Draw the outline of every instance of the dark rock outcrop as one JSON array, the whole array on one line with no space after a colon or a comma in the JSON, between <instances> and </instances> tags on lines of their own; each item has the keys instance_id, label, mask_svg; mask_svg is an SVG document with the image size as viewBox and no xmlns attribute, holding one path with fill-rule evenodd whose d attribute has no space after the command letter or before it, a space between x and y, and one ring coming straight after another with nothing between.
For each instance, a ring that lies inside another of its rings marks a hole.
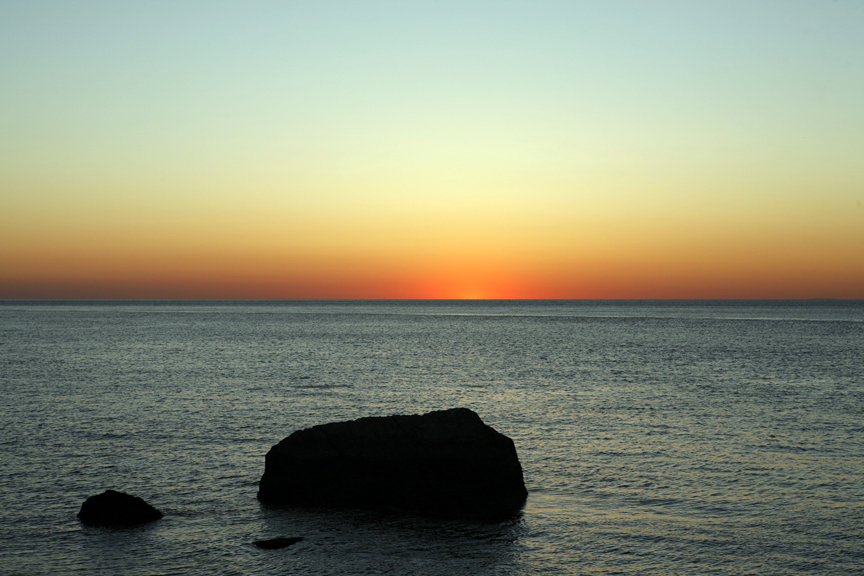
<instances>
[{"instance_id":1,"label":"dark rock outcrop","mask_svg":"<svg viewBox=\"0 0 864 576\"><path fill-rule=\"evenodd\" d=\"M272 539L255 541L254 545L259 548L264 549L280 549L294 544L303 540L303 537L278 537Z\"/></svg>"},{"instance_id":2,"label":"dark rock outcrop","mask_svg":"<svg viewBox=\"0 0 864 576\"><path fill-rule=\"evenodd\" d=\"M275 446L266 454L265 469L259 485L258 499L263 503L305 506L356 507L381 507L439 516L495 519L513 514L523 506L527 496L520 463L512 440L483 423L477 414L465 407L423 414L363 418L353 421L325 424L295 432Z\"/></svg>"},{"instance_id":3,"label":"dark rock outcrop","mask_svg":"<svg viewBox=\"0 0 864 576\"><path fill-rule=\"evenodd\" d=\"M103 493L86 499L77 515L81 521L90 524L109 526L126 526L140 524L157 520L164 516L161 512L140 498L112 490L108 490Z\"/></svg>"}]
</instances>

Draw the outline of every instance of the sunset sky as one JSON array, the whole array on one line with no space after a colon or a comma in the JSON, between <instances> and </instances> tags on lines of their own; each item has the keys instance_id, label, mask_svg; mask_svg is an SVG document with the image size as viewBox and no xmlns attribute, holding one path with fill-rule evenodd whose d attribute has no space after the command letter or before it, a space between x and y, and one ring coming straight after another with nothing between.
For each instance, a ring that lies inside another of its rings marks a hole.
<instances>
[{"instance_id":1,"label":"sunset sky","mask_svg":"<svg viewBox=\"0 0 864 576\"><path fill-rule=\"evenodd\" d=\"M0 298L864 298L864 1L437 1L121 2L6 0L0 3Z\"/></svg>"}]
</instances>

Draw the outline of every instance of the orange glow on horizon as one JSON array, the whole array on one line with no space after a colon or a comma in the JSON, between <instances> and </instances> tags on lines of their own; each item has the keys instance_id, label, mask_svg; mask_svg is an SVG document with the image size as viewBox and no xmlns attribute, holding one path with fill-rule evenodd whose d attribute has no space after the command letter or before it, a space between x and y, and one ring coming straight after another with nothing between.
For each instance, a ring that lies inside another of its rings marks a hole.
<instances>
[{"instance_id":1,"label":"orange glow on horizon","mask_svg":"<svg viewBox=\"0 0 864 576\"><path fill-rule=\"evenodd\" d=\"M38 259L40 265L20 261L8 268L17 272L0 279L0 299L432 299L436 300L579 299L804 299L817 298L864 299L864 273L859 268L838 266L830 261L797 267L782 261L708 260L703 263L671 260L637 261L575 260L542 267L515 262L508 267L461 264L453 267L407 265L403 262L367 261L361 264L347 260L303 258L183 257L166 258L122 257L65 258L61 256L50 259Z\"/></svg>"}]
</instances>

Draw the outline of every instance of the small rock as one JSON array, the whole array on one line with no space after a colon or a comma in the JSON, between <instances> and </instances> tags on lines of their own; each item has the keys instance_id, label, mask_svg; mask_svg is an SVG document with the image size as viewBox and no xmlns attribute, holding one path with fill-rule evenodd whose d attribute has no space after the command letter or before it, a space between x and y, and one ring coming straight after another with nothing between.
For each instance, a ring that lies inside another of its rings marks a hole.
<instances>
[{"instance_id":1,"label":"small rock","mask_svg":"<svg viewBox=\"0 0 864 576\"><path fill-rule=\"evenodd\" d=\"M253 545L263 549L277 549L287 547L303 540L303 537L279 537L271 539L255 541Z\"/></svg>"},{"instance_id":2,"label":"small rock","mask_svg":"<svg viewBox=\"0 0 864 576\"><path fill-rule=\"evenodd\" d=\"M162 518L163 514L141 498L113 490L108 490L103 493L86 499L77 515L82 522L89 524L109 526L125 526L146 523Z\"/></svg>"}]
</instances>

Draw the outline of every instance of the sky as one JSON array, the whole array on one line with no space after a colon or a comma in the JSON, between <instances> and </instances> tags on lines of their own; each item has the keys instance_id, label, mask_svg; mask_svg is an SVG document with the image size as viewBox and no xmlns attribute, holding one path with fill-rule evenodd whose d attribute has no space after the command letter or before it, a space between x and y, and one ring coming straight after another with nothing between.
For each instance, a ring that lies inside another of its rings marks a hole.
<instances>
[{"instance_id":1,"label":"sky","mask_svg":"<svg viewBox=\"0 0 864 576\"><path fill-rule=\"evenodd\" d=\"M553 298L571 299L864 298L864 1L515 1L108 1L0 1L0 299L53 298Z\"/></svg>"}]
</instances>

